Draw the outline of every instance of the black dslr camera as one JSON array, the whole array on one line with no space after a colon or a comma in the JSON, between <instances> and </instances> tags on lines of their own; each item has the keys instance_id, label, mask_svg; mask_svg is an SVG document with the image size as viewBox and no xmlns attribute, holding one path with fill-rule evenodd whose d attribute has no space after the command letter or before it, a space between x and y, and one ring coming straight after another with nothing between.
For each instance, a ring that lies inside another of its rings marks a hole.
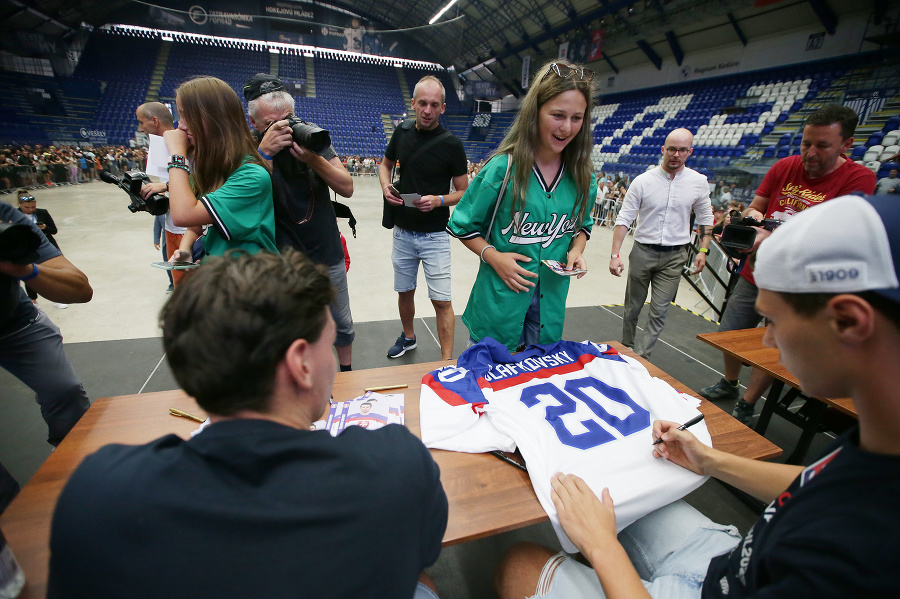
<instances>
[{"instance_id":1,"label":"black dslr camera","mask_svg":"<svg viewBox=\"0 0 900 599\"><path fill-rule=\"evenodd\" d=\"M771 231L775 230L783 221L772 219L766 219L761 221L749 216L742 217L740 212L736 210L731 210L728 215L729 223L723 229L720 243L730 255L740 254L736 251L750 249L754 245L758 227Z\"/></svg>"},{"instance_id":2,"label":"black dslr camera","mask_svg":"<svg viewBox=\"0 0 900 599\"><path fill-rule=\"evenodd\" d=\"M38 249L42 242L41 236L33 230L31 226L24 224L0 222L0 261L4 261L19 265L27 264L36 262L39 258Z\"/></svg>"},{"instance_id":3,"label":"black dslr camera","mask_svg":"<svg viewBox=\"0 0 900 599\"><path fill-rule=\"evenodd\" d=\"M330 135L328 131L303 121L295 116L291 115L286 118L292 131L292 138L298 145L302 147L318 153L325 149L331 145Z\"/></svg>"},{"instance_id":4,"label":"black dslr camera","mask_svg":"<svg viewBox=\"0 0 900 599\"><path fill-rule=\"evenodd\" d=\"M154 194L145 198L141 197L140 192L143 185L151 182L147 174L138 170L126 171L121 179L104 170L100 172L100 178L107 183L114 184L121 188L130 196L131 203L127 208L133 213L143 211L155 216L166 214L169 208L169 198L161 194Z\"/></svg>"}]
</instances>

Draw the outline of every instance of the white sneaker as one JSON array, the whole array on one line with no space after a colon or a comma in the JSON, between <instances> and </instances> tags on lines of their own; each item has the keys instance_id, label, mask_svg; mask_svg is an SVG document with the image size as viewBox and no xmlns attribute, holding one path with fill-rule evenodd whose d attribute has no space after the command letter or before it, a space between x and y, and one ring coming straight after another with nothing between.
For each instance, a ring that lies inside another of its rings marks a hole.
<instances>
[{"instance_id":1,"label":"white sneaker","mask_svg":"<svg viewBox=\"0 0 900 599\"><path fill-rule=\"evenodd\" d=\"M68 304L59 303L53 302L53 305L57 307L59 309L66 309L68 308Z\"/></svg>"}]
</instances>

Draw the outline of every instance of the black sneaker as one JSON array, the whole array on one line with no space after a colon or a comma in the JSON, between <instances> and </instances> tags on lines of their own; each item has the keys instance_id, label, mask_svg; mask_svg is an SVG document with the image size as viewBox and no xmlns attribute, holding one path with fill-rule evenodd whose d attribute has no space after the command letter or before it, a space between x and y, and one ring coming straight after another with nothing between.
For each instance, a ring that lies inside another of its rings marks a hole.
<instances>
[{"instance_id":1,"label":"black sneaker","mask_svg":"<svg viewBox=\"0 0 900 599\"><path fill-rule=\"evenodd\" d=\"M415 349L417 346L416 339L407 339L402 331L394 345L391 346L387 353L387 357L392 358L398 358L405 354L408 351Z\"/></svg>"},{"instance_id":2,"label":"black sneaker","mask_svg":"<svg viewBox=\"0 0 900 599\"><path fill-rule=\"evenodd\" d=\"M716 384L709 386L698 391L701 396L710 401L725 400L733 400L738 399L739 391L739 383L733 384L722 377Z\"/></svg>"},{"instance_id":3,"label":"black sneaker","mask_svg":"<svg viewBox=\"0 0 900 599\"><path fill-rule=\"evenodd\" d=\"M740 399L735 406L732 413L733 417L745 425L749 427L755 410L755 404L750 404Z\"/></svg>"}]
</instances>

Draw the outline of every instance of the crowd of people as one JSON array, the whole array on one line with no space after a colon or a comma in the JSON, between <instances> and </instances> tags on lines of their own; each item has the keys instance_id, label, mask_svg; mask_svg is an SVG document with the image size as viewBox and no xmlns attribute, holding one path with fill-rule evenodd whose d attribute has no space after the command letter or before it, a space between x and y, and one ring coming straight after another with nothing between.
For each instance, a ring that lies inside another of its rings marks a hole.
<instances>
[{"instance_id":1,"label":"crowd of people","mask_svg":"<svg viewBox=\"0 0 900 599\"><path fill-rule=\"evenodd\" d=\"M144 170L146 163L146 153L144 149L113 146L84 147L67 145L56 145L44 146L38 144L18 147L0 147L0 193L10 193L20 187L31 187L76 184L99 180L99 171L106 170L117 176L128 170Z\"/></svg>"},{"instance_id":2,"label":"crowd of people","mask_svg":"<svg viewBox=\"0 0 900 599\"><path fill-rule=\"evenodd\" d=\"M483 165L468 162L461 141L439 124L447 93L439 79L426 75L414 87L411 118L397 127L381 160L338 157L333 147L301 147L290 131L295 102L277 76L257 74L242 88L249 116L228 84L214 77L193 78L177 88L178 125L158 102L136 107L141 130L162 137L168 149L168 181L149 184L146 193L169 192L171 223L185 231L166 253L175 263L202 260L202 266L178 281L161 315L164 347L176 381L210 414L210 425L190 441L171 436L138 447L110 446L83 461L60 496L53 523L48 597L94 597L216 594L290 596L302 585L336 596L436 597L434 584L422 570L436 561L449 512L436 465L422 443L400 426L332 436L309 431L328 404L336 371L352 369L353 320L332 191L346 198L354 193L351 167L376 170L383 195L383 226L393 234L391 259L402 331L386 355L395 359L417 348L414 296L421 264L435 314L442 359L453 360L455 318L451 300L450 245L456 238L481 261L463 316L471 344L492 337L510 351L561 341L569 283L587 270L584 251L598 216L614 226L609 274L627 277L622 342L649 358L685 266L701 272L716 224L713 201L752 217L784 221L776 232L757 230L755 265L745 266L722 320L722 331L770 322L767 337L805 386L824 396L853 396L862 426L839 438L810 469L744 460L707 447L676 423L655 421L653 457L726 482L773 504L745 539L680 502L648 514L617 536L613 499L607 490L589 488L576 476L558 473L551 483L561 525L584 556L584 563L537 545L519 545L507 554L497 578L500 597L678 596L741 597L756 595L887 596L894 591L892 568L900 535L892 510L900 478L900 400L890 371L871 372L874 361L900 360L899 281L900 214L892 203L839 196L876 190L874 174L846 157L858 119L846 106L826 106L808 116L799 155L777 161L747 203L736 182L711 183L688 165L694 136L686 129L672 129L666 138L659 165L634 178L593 173L589 117L596 92L591 69L559 59L539 68L504 139ZM87 395L65 358L59 333L18 288L21 281L53 301L88 302L92 292L86 277L44 238L38 255L27 265L0 262L0 333L18 345L0 348L0 363L27 383L42 386L37 396L56 445L87 408ZM767 379L755 372L740 398L740 364L726 361L724 378L699 392L710 399L735 401L734 416L747 423ZM38 382L23 369L26 347L69 368ZM92 152L94 166L112 171L143 157L122 147ZM208 577L163 565L172 545L191 554ZM75 160L76 148L21 148L11 163L55 153ZM2 218L41 229L35 217L0 204ZM0 464L0 510L16 491ZM635 323L650 293L650 327L638 336ZM627 261L619 252L629 229L636 239ZM689 239L695 229L700 243L689 265ZM282 560L299 553L329 558ZM818 276L823 269L857 274ZM355 576L341 575L352 560ZM844 228L849 213L860 217Z\"/></svg>"}]
</instances>

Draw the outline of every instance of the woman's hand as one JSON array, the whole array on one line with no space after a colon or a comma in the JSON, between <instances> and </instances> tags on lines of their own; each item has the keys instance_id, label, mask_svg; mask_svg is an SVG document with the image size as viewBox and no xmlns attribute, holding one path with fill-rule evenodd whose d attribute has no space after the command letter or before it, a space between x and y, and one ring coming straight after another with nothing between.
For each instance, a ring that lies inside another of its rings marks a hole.
<instances>
[{"instance_id":1,"label":"woman's hand","mask_svg":"<svg viewBox=\"0 0 900 599\"><path fill-rule=\"evenodd\" d=\"M174 129L164 132L163 137L169 152L173 155L177 155L186 156L190 145L187 135L182 129Z\"/></svg>"},{"instance_id":2,"label":"woman's hand","mask_svg":"<svg viewBox=\"0 0 900 599\"><path fill-rule=\"evenodd\" d=\"M587 270L586 262L580 250L572 249L567 252L567 258L566 269L569 270L577 269L582 270ZM581 273L575 276L579 279L583 277L586 273Z\"/></svg>"},{"instance_id":3,"label":"woman's hand","mask_svg":"<svg viewBox=\"0 0 900 599\"><path fill-rule=\"evenodd\" d=\"M482 253L483 258L495 271L500 278L508 288L517 293L521 291L527 291L536 284L524 277L535 278L539 275L528 270L519 265L518 262L530 262L532 258L516 253L506 253L497 251L495 248L491 248L493 251Z\"/></svg>"},{"instance_id":4,"label":"woman's hand","mask_svg":"<svg viewBox=\"0 0 900 599\"><path fill-rule=\"evenodd\" d=\"M180 262L193 262L191 252L186 250L178 249L173 254L169 261L173 263Z\"/></svg>"}]
</instances>

